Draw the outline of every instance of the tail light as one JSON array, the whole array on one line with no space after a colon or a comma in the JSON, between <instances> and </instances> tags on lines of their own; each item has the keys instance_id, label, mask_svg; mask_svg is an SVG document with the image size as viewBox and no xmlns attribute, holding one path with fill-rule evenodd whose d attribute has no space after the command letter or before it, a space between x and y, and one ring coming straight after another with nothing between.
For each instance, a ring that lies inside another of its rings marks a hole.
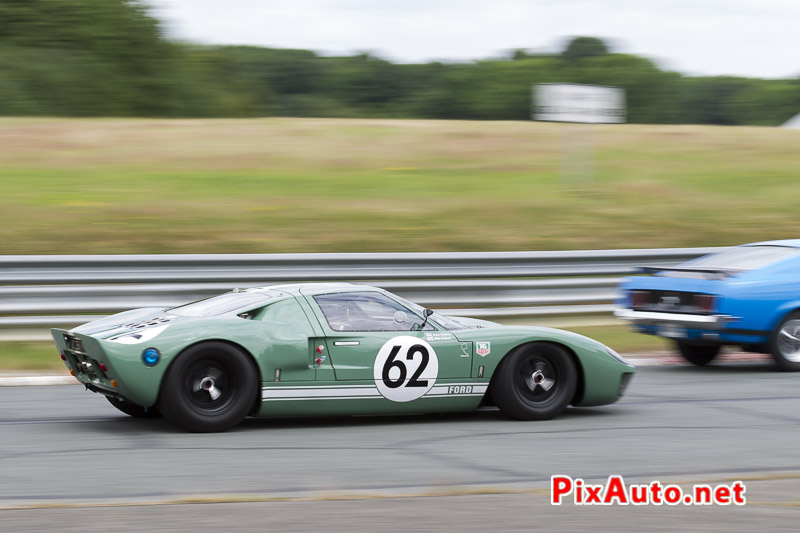
<instances>
[{"instance_id":1,"label":"tail light","mask_svg":"<svg viewBox=\"0 0 800 533\"><path fill-rule=\"evenodd\" d=\"M715 298L713 295L705 294L695 294L693 298L693 304L698 312L703 312L708 313L712 312L714 308Z\"/></svg>"},{"instance_id":2,"label":"tail light","mask_svg":"<svg viewBox=\"0 0 800 533\"><path fill-rule=\"evenodd\" d=\"M650 302L650 291L635 290L631 292L631 307L636 308L646 307Z\"/></svg>"}]
</instances>

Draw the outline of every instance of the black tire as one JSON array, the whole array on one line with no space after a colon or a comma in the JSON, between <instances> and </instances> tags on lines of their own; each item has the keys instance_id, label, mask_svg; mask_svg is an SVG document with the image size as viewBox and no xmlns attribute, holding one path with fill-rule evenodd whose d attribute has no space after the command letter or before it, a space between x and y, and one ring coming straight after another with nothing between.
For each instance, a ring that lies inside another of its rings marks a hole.
<instances>
[{"instance_id":1,"label":"black tire","mask_svg":"<svg viewBox=\"0 0 800 533\"><path fill-rule=\"evenodd\" d=\"M206 342L190 347L179 355L169 368L162 384L158 407L164 417L173 424L192 432L215 432L224 431L239 424L253 410L258 394L258 373L252 358L239 349L222 342Z\"/></svg>"},{"instance_id":2,"label":"black tire","mask_svg":"<svg viewBox=\"0 0 800 533\"><path fill-rule=\"evenodd\" d=\"M135 418L157 418L161 416L159 410L154 406L147 408L128 401L106 396L107 400L116 408L120 411Z\"/></svg>"},{"instance_id":3,"label":"black tire","mask_svg":"<svg viewBox=\"0 0 800 533\"><path fill-rule=\"evenodd\" d=\"M784 371L800 371L800 312L795 312L788 315L775 329L772 334L768 345L769 350L779 368Z\"/></svg>"},{"instance_id":4,"label":"black tire","mask_svg":"<svg viewBox=\"0 0 800 533\"><path fill-rule=\"evenodd\" d=\"M718 354L720 350L720 345L708 344L694 344L678 341L680 342L676 342L677 347L682 356L689 362L698 366L704 366L713 360Z\"/></svg>"},{"instance_id":5,"label":"black tire","mask_svg":"<svg viewBox=\"0 0 800 533\"><path fill-rule=\"evenodd\" d=\"M505 415L520 420L544 420L556 416L562 412L575 396L578 379L576 366L570 354L562 346L544 342L538 342L518 347L504 358L492 379L491 394L496 404Z\"/></svg>"}]
</instances>

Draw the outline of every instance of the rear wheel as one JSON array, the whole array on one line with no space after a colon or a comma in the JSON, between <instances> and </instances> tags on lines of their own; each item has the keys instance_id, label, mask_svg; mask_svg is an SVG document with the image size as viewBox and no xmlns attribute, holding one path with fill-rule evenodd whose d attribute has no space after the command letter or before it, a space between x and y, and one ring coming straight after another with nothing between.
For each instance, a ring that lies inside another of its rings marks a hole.
<instances>
[{"instance_id":1,"label":"rear wheel","mask_svg":"<svg viewBox=\"0 0 800 533\"><path fill-rule=\"evenodd\" d=\"M577 370L572 358L563 347L550 343L538 342L518 348L503 359L492 381L491 393L496 405L507 415L518 420L542 420L551 418L561 413L574 397L577 386Z\"/></svg>"},{"instance_id":2,"label":"rear wheel","mask_svg":"<svg viewBox=\"0 0 800 533\"><path fill-rule=\"evenodd\" d=\"M226 430L240 423L251 412L257 398L258 388L258 375L255 365L249 356L233 346L220 342L207 342L189 348L179 356L170 367L162 384L158 407L165 418L181 428L194 432L214 432Z\"/></svg>"},{"instance_id":3,"label":"rear wheel","mask_svg":"<svg viewBox=\"0 0 800 533\"><path fill-rule=\"evenodd\" d=\"M720 350L720 345L704 344L694 344L683 342L676 342L678 349L683 357L689 362L698 366L704 366L715 358L718 354Z\"/></svg>"},{"instance_id":4,"label":"rear wheel","mask_svg":"<svg viewBox=\"0 0 800 533\"><path fill-rule=\"evenodd\" d=\"M155 406L149 407L144 407L133 403L126 400L122 400L114 397L106 396L107 400L116 408L120 411L135 418L157 418L161 416L161 414Z\"/></svg>"},{"instance_id":5,"label":"rear wheel","mask_svg":"<svg viewBox=\"0 0 800 533\"><path fill-rule=\"evenodd\" d=\"M769 350L779 368L785 371L800 371L800 313L796 312L786 317L773 333L769 343Z\"/></svg>"}]
</instances>

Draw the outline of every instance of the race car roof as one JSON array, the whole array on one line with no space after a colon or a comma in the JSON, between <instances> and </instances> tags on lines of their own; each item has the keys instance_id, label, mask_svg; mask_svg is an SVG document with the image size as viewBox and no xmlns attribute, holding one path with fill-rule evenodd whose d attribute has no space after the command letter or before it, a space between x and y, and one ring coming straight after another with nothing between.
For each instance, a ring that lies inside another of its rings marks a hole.
<instances>
[{"instance_id":1,"label":"race car roof","mask_svg":"<svg viewBox=\"0 0 800 533\"><path fill-rule=\"evenodd\" d=\"M786 239L784 240L780 240L766 241L746 244L741 246L780 246L787 247L800 248L800 239Z\"/></svg>"}]
</instances>

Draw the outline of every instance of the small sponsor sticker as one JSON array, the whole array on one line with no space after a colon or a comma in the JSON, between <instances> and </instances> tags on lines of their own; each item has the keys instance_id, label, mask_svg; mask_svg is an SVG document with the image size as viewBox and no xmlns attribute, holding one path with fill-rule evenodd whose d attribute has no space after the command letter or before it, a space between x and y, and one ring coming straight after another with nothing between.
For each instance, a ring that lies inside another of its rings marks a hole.
<instances>
[{"instance_id":1,"label":"small sponsor sticker","mask_svg":"<svg viewBox=\"0 0 800 533\"><path fill-rule=\"evenodd\" d=\"M450 340L454 339L453 338L452 334L440 332L434 332L430 333L425 333L426 340L431 341Z\"/></svg>"},{"instance_id":2,"label":"small sponsor sticker","mask_svg":"<svg viewBox=\"0 0 800 533\"><path fill-rule=\"evenodd\" d=\"M479 356L484 357L491 353L491 349L490 342L477 342L476 345L476 352Z\"/></svg>"}]
</instances>

